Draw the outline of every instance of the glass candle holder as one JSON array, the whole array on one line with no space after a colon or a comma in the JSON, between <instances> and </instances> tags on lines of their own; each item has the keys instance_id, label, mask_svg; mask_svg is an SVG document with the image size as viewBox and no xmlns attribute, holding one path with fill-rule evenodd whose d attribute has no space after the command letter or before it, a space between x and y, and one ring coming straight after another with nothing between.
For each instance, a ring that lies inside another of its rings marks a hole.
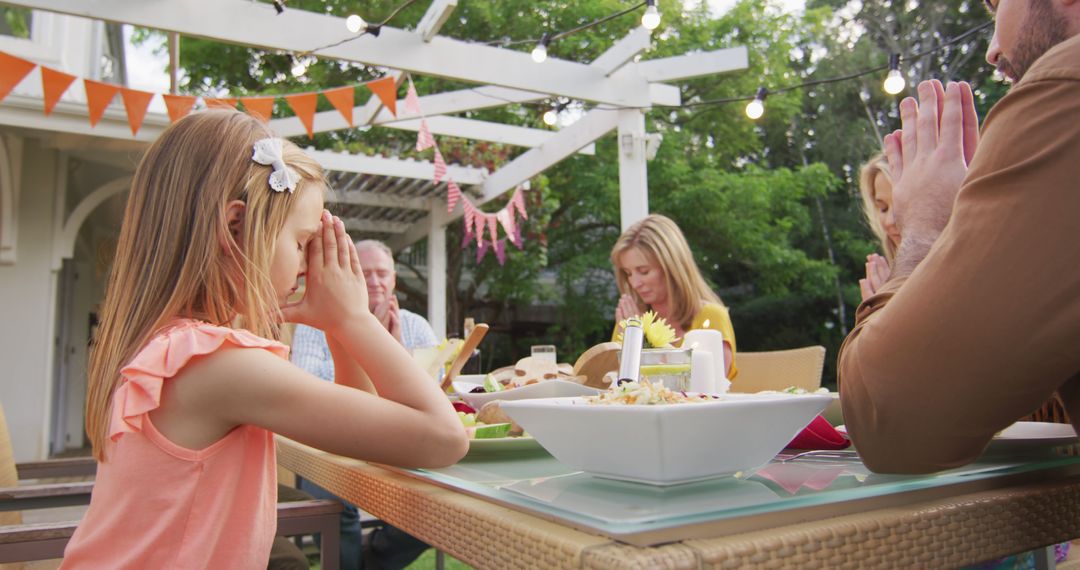
<instances>
[{"instance_id":1,"label":"glass candle holder","mask_svg":"<svg viewBox=\"0 0 1080 570\"><path fill-rule=\"evenodd\" d=\"M691 368L691 358L692 350L688 348L646 348L641 351L640 376L655 384L660 383L671 390L680 391L686 391L690 390Z\"/></svg>"}]
</instances>

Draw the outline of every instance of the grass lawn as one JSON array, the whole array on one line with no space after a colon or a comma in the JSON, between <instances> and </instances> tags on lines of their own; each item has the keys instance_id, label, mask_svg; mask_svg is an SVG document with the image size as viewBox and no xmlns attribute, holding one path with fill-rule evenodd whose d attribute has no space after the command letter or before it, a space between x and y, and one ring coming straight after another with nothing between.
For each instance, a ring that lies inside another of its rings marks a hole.
<instances>
[{"instance_id":1,"label":"grass lawn","mask_svg":"<svg viewBox=\"0 0 1080 570\"><path fill-rule=\"evenodd\" d=\"M408 566L406 570L431 570L435 568L436 553L435 549L427 549L418 559ZM445 564L444 567L447 570L471 570L472 567L448 555L444 555Z\"/></svg>"}]
</instances>

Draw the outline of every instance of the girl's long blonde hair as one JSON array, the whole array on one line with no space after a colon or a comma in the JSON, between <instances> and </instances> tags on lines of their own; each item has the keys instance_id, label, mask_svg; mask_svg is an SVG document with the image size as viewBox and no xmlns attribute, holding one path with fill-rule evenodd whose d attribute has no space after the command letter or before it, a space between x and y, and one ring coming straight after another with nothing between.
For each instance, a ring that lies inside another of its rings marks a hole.
<instances>
[{"instance_id":1,"label":"girl's long blonde hair","mask_svg":"<svg viewBox=\"0 0 1080 570\"><path fill-rule=\"evenodd\" d=\"M267 182L273 168L252 161L254 142L275 135L260 121L238 111L214 110L191 114L169 127L147 150L134 175L100 317L100 325L89 360L86 427L97 459L104 462L111 412L112 395L120 379L119 370L161 329L177 317L189 317L224 325L236 324L267 338L277 338L279 309L269 272L276 240L290 209L302 191L323 191L325 185L322 167L293 144L284 140L283 158L302 178L294 192L274 192ZM235 239L226 221L226 206L236 199L245 203L242 239Z\"/></svg>"},{"instance_id":2,"label":"girl's long blonde hair","mask_svg":"<svg viewBox=\"0 0 1080 570\"><path fill-rule=\"evenodd\" d=\"M633 248L640 250L653 263L663 270L668 295L672 310L671 320L686 330L692 325L693 319L707 301L723 306L721 299L710 288L699 271L684 235L679 228L671 219L659 214L651 214L624 231L617 241L611 253L611 260L615 269L617 285L621 294L631 293L640 309L648 308L630 285L628 278L619 261L623 253Z\"/></svg>"},{"instance_id":3,"label":"girl's long blonde hair","mask_svg":"<svg viewBox=\"0 0 1080 570\"><path fill-rule=\"evenodd\" d=\"M888 263L892 265L896 251L896 247L892 242L880 220L878 206L877 208L874 184L878 175L884 176L891 185L892 181L887 160L883 153L879 152L869 158L860 171L859 187L863 205L863 212L870 229L881 245Z\"/></svg>"}]
</instances>

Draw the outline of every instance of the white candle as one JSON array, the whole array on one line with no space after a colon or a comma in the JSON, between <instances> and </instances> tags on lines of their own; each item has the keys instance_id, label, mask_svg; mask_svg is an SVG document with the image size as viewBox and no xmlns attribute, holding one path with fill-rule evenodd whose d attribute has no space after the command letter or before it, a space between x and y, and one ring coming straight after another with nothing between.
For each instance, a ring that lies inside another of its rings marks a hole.
<instances>
[{"instance_id":1,"label":"white candle","mask_svg":"<svg viewBox=\"0 0 1080 570\"><path fill-rule=\"evenodd\" d=\"M720 378L726 379L726 364L724 361L724 342L722 334L719 331L711 329L699 329L689 331L685 334L682 347L687 348L700 348L711 353L714 359L714 369Z\"/></svg>"},{"instance_id":2,"label":"white candle","mask_svg":"<svg viewBox=\"0 0 1080 570\"><path fill-rule=\"evenodd\" d=\"M714 369L714 365L715 361L712 353L701 348L693 348L691 355L690 391L708 394L716 393L716 373Z\"/></svg>"}]
</instances>

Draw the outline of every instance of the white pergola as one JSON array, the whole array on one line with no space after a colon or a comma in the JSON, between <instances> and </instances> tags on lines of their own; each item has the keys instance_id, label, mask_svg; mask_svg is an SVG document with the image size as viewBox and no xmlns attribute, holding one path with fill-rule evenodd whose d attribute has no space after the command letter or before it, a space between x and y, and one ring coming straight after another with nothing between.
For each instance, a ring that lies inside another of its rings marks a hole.
<instances>
[{"instance_id":1,"label":"white pergola","mask_svg":"<svg viewBox=\"0 0 1080 570\"><path fill-rule=\"evenodd\" d=\"M617 130L620 173L620 210L623 229L648 214L645 113L653 105L676 106L681 103L679 90L672 82L747 68L747 50L741 47L649 60L637 58L651 42L650 31L637 27L589 64L551 58L537 65L527 53L439 36L438 32L455 8L458 0L434 0L415 31L382 26L379 36L366 35L316 53L320 57L385 67L400 82L407 72L478 84L475 88L421 96L420 102L433 134L520 146L530 149L493 172L462 165L449 164L449 174L478 206L494 199L574 153L594 154L594 141ZM446 225L462 216L462 208L446 213L443 185L434 185L432 162L311 150L311 154L329 170L337 191L335 198L352 232L382 236L395 251L428 237L428 318L439 336L446 332ZM269 50L302 53L350 36L343 18L293 9L278 15L271 4L239 0L3 0L6 4L159 30ZM132 137L122 108L110 108L96 128L89 127L84 106L61 102L50 117L41 115L39 99L11 95L0 108L0 123L69 133L73 153L101 154L101 145L87 148L74 142L80 135L111 139L121 148L141 147L155 139L169 122L163 115L148 114L138 136ZM567 127L551 131L473 120L452 115L498 106L542 100L558 96L598 105ZM373 96L353 112L356 127L381 127L417 131L420 117L406 112L402 101L395 117ZM70 257L76 231L91 209L126 187L115 180L84 198L65 222L55 257ZM316 133L350 128L339 113L332 111L315 114ZM270 124L281 136L299 136L306 132L298 118L273 119Z\"/></svg>"}]
</instances>

